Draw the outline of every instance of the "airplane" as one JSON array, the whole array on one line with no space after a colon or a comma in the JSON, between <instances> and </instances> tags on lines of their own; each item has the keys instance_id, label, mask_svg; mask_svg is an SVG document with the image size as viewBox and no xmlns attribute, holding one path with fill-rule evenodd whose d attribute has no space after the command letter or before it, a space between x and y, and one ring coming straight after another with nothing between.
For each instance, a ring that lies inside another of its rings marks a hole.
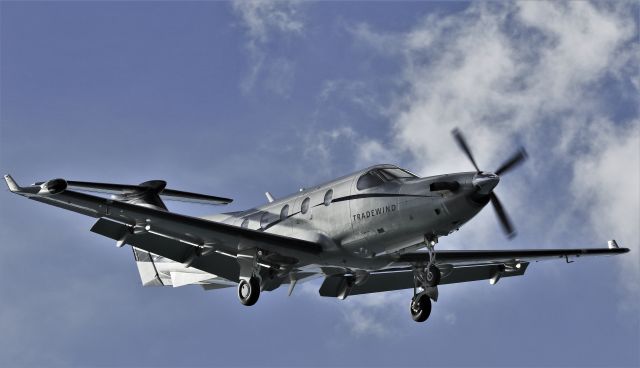
<instances>
[{"instance_id":1,"label":"airplane","mask_svg":"<svg viewBox=\"0 0 640 368\"><path fill-rule=\"evenodd\" d=\"M206 290L237 286L237 296L243 305L250 306L256 303L262 291L271 291L287 284L290 296L298 282L324 277L319 290L321 296L343 299L355 295L406 289L414 289L409 310L414 321L423 322L431 315L432 301L438 301L438 285L485 280L495 285L502 277L522 276L532 261L559 259L571 264L570 258L623 254L629 251L611 240L606 248L570 249L452 250L435 250L440 238L457 231L491 202L504 233L512 239L516 230L494 190L502 176L522 163L528 157L522 148L493 172L480 170L462 133L454 128L453 137L476 171L421 177L394 165L376 165L279 199L266 192L268 203L248 210L201 217L194 217L169 211L163 200L174 200L219 205L231 203L232 199L165 188L166 181L154 180L135 185L72 181L56 179L21 187L7 174L5 179L10 191L33 200L97 218L90 231L115 240L117 247L131 246L143 286L168 286L199 285Z\"/></svg>"}]
</instances>

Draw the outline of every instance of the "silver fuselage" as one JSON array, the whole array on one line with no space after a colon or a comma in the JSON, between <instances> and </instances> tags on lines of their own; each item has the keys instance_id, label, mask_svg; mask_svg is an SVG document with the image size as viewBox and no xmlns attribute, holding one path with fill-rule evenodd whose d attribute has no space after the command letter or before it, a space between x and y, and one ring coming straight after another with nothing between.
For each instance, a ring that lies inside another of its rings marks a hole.
<instances>
[{"instance_id":1,"label":"silver fuselage","mask_svg":"<svg viewBox=\"0 0 640 368\"><path fill-rule=\"evenodd\" d=\"M489 199L474 199L475 190L472 181L476 173L470 172L442 175L422 178L396 179L372 188L357 190L356 183L359 177L372 169L395 167L390 165L376 165L347 176L304 190L256 208L240 212L207 216L206 219L321 243L326 252L368 258L381 254L415 249L424 245L425 235L444 236L458 229L480 211ZM431 183L443 181L457 182L461 186L456 190L430 190ZM309 204L307 211L302 210L307 199Z\"/></svg>"}]
</instances>

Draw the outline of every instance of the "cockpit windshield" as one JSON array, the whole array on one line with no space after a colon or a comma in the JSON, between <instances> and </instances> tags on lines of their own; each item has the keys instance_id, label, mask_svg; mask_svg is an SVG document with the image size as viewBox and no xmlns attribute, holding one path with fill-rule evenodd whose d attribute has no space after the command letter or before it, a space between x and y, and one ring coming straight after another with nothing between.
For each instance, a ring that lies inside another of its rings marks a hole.
<instances>
[{"instance_id":1,"label":"cockpit windshield","mask_svg":"<svg viewBox=\"0 0 640 368\"><path fill-rule=\"evenodd\" d=\"M378 186L383 184L386 182L393 181L399 179L417 178L418 177L404 170L397 168L385 168L383 169L378 169L372 170L366 173L359 178L356 186L358 190L362 190Z\"/></svg>"}]
</instances>

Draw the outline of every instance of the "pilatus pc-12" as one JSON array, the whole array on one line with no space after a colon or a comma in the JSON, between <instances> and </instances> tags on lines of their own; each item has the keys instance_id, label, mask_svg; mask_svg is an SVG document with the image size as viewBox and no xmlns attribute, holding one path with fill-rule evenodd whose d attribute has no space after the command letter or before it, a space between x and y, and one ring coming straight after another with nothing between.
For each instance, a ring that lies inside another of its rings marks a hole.
<instances>
[{"instance_id":1,"label":"pilatus pc-12","mask_svg":"<svg viewBox=\"0 0 640 368\"><path fill-rule=\"evenodd\" d=\"M465 140L457 129L453 136L473 165L476 171L420 178L406 170L390 165L377 165L277 200L267 193L268 203L248 210L197 218L168 211L162 199L226 205L231 199L168 189L164 181L158 180L132 185L69 181L60 178L21 188L9 175L5 176L10 191L34 200L97 218L90 231L115 240L118 247L131 245L143 286L179 286L197 283L207 290L237 286L237 294L242 304L249 306L255 304L261 292L288 285L290 295L297 283L319 277L325 278L319 290L321 296L343 298L353 295L413 288L410 312L415 321L423 322L430 316L432 302L438 299L438 285L487 279L494 285L501 277L522 276L531 261L554 259L567 260L577 257L621 254L629 251L610 240L607 248L573 249L456 250L434 249L440 238L449 235L471 219L490 202L504 231L511 238L516 232L494 190L503 175L527 158L522 149L494 172L480 171ZM84 192L108 193L110 197L93 195Z\"/></svg>"}]
</instances>

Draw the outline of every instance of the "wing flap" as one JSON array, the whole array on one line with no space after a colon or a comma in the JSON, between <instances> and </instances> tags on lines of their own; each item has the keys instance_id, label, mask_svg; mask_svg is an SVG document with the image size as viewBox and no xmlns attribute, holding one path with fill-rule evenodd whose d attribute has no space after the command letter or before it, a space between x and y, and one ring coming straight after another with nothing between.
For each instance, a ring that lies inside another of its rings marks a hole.
<instances>
[{"instance_id":1,"label":"wing flap","mask_svg":"<svg viewBox=\"0 0 640 368\"><path fill-rule=\"evenodd\" d=\"M169 259L173 261L183 263L189 258L193 251L192 246L175 240L147 233L139 234L132 234L128 226L104 219L99 219L90 231L110 238L115 240L119 240L126 236L126 243L138 248ZM191 263L191 267L207 272L234 282L239 281L239 267L237 261L233 258L214 252L198 258Z\"/></svg>"},{"instance_id":2,"label":"wing flap","mask_svg":"<svg viewBox=\"0 0 640 368\"><path fill-rule=\"evenodd\" d=\"M403 270L401 271L385 272L383 271L370 274L366 282L360 285L354 285L350 290L349 295L356 295L399 290L414 288L413 270ZM498 274L502 277L520 276L525 274L528 263L523 263L519 269L515 269L505 272L503 265L497 265L463 266L455 267L449 272L443 275L440 284L450 284L491 279ZM342 290L344 276L340 275L328 276L320 289L320 295L328 297L338 297Z\"/></svg>"}]
</instances>

